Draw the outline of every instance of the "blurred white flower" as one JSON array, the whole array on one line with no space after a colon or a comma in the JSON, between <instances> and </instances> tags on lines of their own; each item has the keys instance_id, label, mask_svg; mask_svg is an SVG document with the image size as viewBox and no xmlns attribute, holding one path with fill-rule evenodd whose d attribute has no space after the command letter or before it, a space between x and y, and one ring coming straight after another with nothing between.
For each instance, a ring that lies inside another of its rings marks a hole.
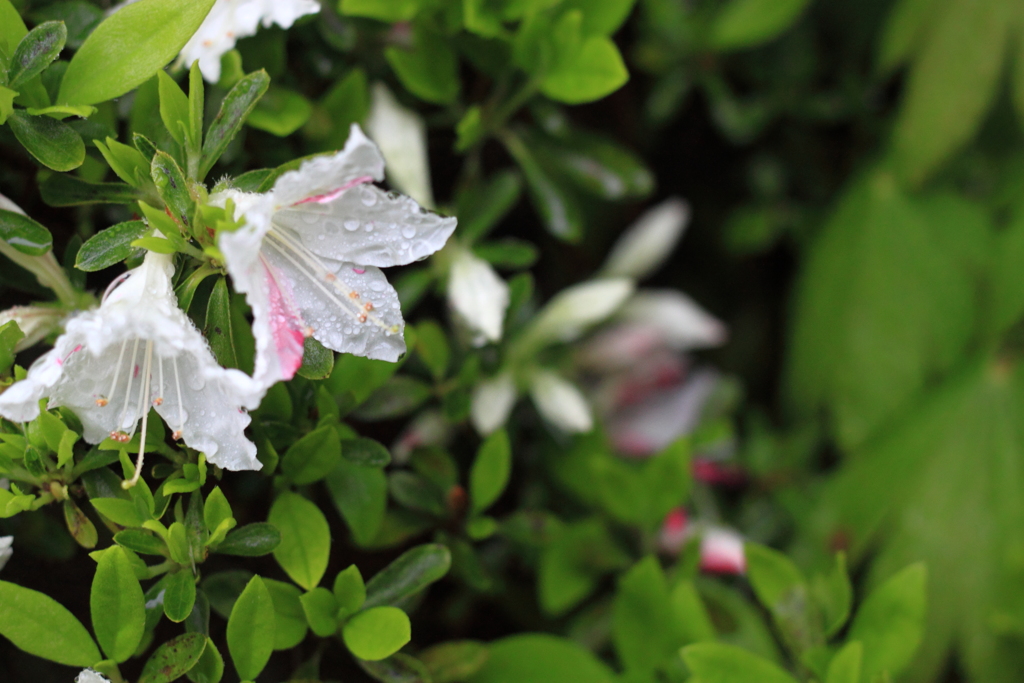
<instances>
[{"instance_id":1,"label":"blurred white flower","mask_svg":"<svg viewBox=\"0 0 1024 683\"><path fill-rule=\"evenodd\" d=\"M517 392L514 380L510 373L505 372L489 379L479 382L474 390L471 405L471 421L478 433L483 436L490 434L505 424L514 406L517 396Z\"/></svg>"},{"instance_id":2,"label":"blurred white flower","mask_svg":"<svg viewBox=\"0 0 1024 683\"><path fill-rule=\"evenodd\" d=\"M557 341L567 342L576 339L588 328L603 321L617 311L634 291L634 282L620 277L589 281L567 288L555 296L536 316L523 336L532 343L543 343Z\"/></svg>"},{"instance_id":3,"label":"blurred white flower","mask_svg":"<svg viewBox=\"0 0 1024 683\"><path fill-rule=\"evenodd\" d=\"M473 344L480 346L488 342L498 342L501 338L504 318L510 299L508 284L500 278L488 262L476 256L467 248L455 247L449 274L448 291L448 302L474 334Z\"/></svg>"},{"instance_id":4,"label":"blurred white flower","mask_svg":"<svg viewBox=\"0 0 1024 683\"><path fill-rule=\"evenodd\" d=\"M238 39L254 35L261 23L265 28L275 24L287 30L299 17L320 11L320 4L314 0L217 0L199 29L182 49L181 58L187 66L198 60L201 72L208 82L215 83L220 79L222 55L233 49Z\"/></svg>"},{"instance_id":5,"label":"blurred white flower","mask_svg":"<svg viewBox=\"0 0 1024 683\"><path fill-rule=\"evenodd\" d=\"M0 326L12 321L17 323L24 336L14 347L15 352L29 348L59 329L61 320L67 315L66 311L56 308L41 306L15 306L0 313Z\"/></svg>"},{"instance_id":6,"label":"blurred white flower","mask_svg":"<svg viewBox=\"0 0 1024 683\"><path fill-rule=\"evenodd\" d=\"M586 400L575 385L551 371L542 370L534 373L530 387L531 396L540 414L549 422L563 431L570 433L590 432L593 426L593 419L590 408Z\"/></svg>"},{"instance_id":7,"label":"blurred white flower","mask_svg":"<svg viewBox=\"0 0 1024 683\"><path fill-rule=\"evenodd\" d=\"M424 122L416 112L403 107L383 83L375 83L372 89L370 109L365 123L368 134L379 147L387 165L387 181L398 190L408 195L426 208L433 208L434 204L428 158L426 128Z\"/></svg>"},{"instance_id":8,"label":"blurred white flower","mask_svg":"<svg viewBox=\"0 0 1024 683\"><path fill-rule=\"evenodd\" d=\"M699 424L706 402L720 382L719 372L709 369L699 369L688 374L685 380L666 389L653 391L634 405L623 406L611 411L608 417L607 428L609 436L616 449L627 455L646 456L662 450L680 437L690 433Z\"/></svg>"},{"instance_id":9,"label":"blurred white flower","mask_svg":"<svg viewBox=\"0 0 1024 683\"><path fill-rule=\"evenodd\" d=\"M627 277L640 280L655 272L670 256L682 235L690 216L689 204L677 197L673 197L650 209L634 222L615 243L601 270L601 275L608 277Z\"/></svg>"},{"instance_id":10,"label":"blurred white flower","mask_svg":"<svg viewBox=\"0 0 1024 683\"><path fill-rule=\"evenodd\" d=\"M0 537L0 570L4 567L13 554L12 541L13 543L13 536L7 536L3 537Z\"/></svg>"},{"instance_id":11,"label":"blurred white flower","mask_svg":"<svg viewBox=\"0 0 1024 683\"><path fill-rule=\"evenodd\" d=\"M746 570L746 562L743 537L732 529L716 526L710 526L701 534L700 565L701 569L707 572L725 574L743 574Z\"/></svg>"},{"instance_id":12,"label":"blurred white flower","mask_svg":"<svg viewBox=\"0 0 1024 683\"><path fill-rule=\"evenodd\" d=\"M406 463L413 450L426 446L442 446L447 444L451 436L451 426L441 413L436 410L429 410L419 414L403 431L390 450L397 464Z\"/></svg>"},{"instance_id":13,"label":"blurred white flower","mask_svg":"<svg viewBox=\"0 0 1024 683\"><path fill-rule=\"evenodd\" d=\"M102 675L91 669L84 669L76 678L76 683L110 683L109 679Z\"/></svg>"},{"instance_id":14,"label":"blurred white flower","mask_svg":"<svg viewBox=\"0 0 1024 683\"><path fill-rule=\"evenodd\" d=\"M221 207L233 200L236 217L245 221L241 229L220 232L217 242L236 290L244 293L254 315L253 330L257 348L254 379L264 390L278 381L290 379L302 363L304 336L312 336L329 349L394 362L405 352L404 327L398 296L379 268L403 265L425 258L442 247L456 227L456 220L427 212L409 197L388 194L371 183L383 179L384 161L378 148L354 124L345 148L340 152L307 160L296 170L283 174L267 194L254 194L228 190L211 195L210 203Z\"/></svg>"},{"instance_id":15,"label":"blurred white flower","mask_svg":"<svg viewBox=\"0 0 1024 683\"><path fill-rule=\"evenodd\" d=\"M240 371L219 367L204 337L178 307L171 280L174 273L173 257L149 251L142 266L128 273L98 308L72 317L51 351L39 358L29 369L27 377L0 394L0 415L15 422L27 422L39 415L39 399L49 397L49 407L68 406L82 421L86 441L97 444L107 438L129 442L141 418L144 436L151 406L186 444L205 453L210 462L229 469L260 469L255 447L243 434L251 419L240 408L255 407L253 381Z\"/></svg>"}]
</instances>

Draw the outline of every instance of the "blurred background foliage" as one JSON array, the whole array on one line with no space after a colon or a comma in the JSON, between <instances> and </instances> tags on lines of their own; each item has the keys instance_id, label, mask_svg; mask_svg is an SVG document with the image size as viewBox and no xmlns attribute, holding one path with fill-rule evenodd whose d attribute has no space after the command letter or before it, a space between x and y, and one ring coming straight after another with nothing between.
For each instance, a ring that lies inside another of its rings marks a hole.
<instances>
[{"instance_id":1,"label":"blurred background foliage","mask_svg":"<svg viewBox=\"0 0 1024 683\"><path fill-rule=\"evenodd\" d=\"M635 3L568 0L546 18L589 49L591 79L559 75L559 43L543 44L557 28L520 25L522 2L344 0L288 31L267 28L239 43L208 102L215 102L245 72L266 68L272 87L213 175L272 167L343 144L351 122L364 121L382 82L404 106L419 111L427 125L434 197L466 225L497 223L478 251L511 273L530 267L540 301L593 273L618 233L651 202L677 194L691 202L693 219L686 238L650 284L683 289L729 326L729 344L701 356L734 378L733 417L724 420L734 464L747 473L741 484L713 493L719 514L753 541L784 548L806 572L827 572L836 549L846 551L860 597L914 561L928 566L928 604L924 643L900 681L1019 681L1024 675L1024 380L1020 359L1024 314L1024 6L1017 0L641 0ZM486 640L525 628L563 631L600 652L609 643L608 599L562 617L635 561L608 534L608 519L653 528L650 519L618 519L569 461L562 473L555 464L566 443L548 438L516 451L513 487L498 509L551 510L568 521L558 553L586 552L586 576L560 577L541 560L539 585L498 546L475 555L468 541L447 535L462 585L432 597L415 630L429 640L464 637ZM0 190L53 230L61 248L129 215L121 208L53 208L42 200L35 166L3 127ZM167 145L167 134L139 102L155 96L155 84L79 123L83 137L98 137L122 124ZM769 658L779 658L778 645L759 622L738 626L750 611L719 583L703 579L702 595L733 623L737 641ZM31 20L64 19L72 48L100 20L102 3L15 1ZM68 557L74 547L41 517L21 520L13 533L45 557ZM505 519L504 533L532 567L552 521L542 516ZM411 267L398 285L407 310L441 317L438 301L421 298L431 282ZM239 475L229 484L240 509L262 521L255 476ZM5 302L18 303L33 286L4 268ZM98 182L106 170L92 149L77 175ZM388 442L396 422L365 422L365 433ZM361 567L383 567L380 554L352 550ZM602 454L599 437L580 437L575 449ZM422 510L431 506L407 491L400 503ZM625 591L634 572L661 570L637 565L619 584ZM619 660L629 661L630 646L617 639ZM520 299L531 299L529 281L520 279ZM12 564L10 580L32 582ZM666 649L698 639L684 633ZM406 537L427 527L391 531ZM459 418L454 399L444 409ZM649 511L656 522L668 509Z\"/></svg>"}]
</instances>

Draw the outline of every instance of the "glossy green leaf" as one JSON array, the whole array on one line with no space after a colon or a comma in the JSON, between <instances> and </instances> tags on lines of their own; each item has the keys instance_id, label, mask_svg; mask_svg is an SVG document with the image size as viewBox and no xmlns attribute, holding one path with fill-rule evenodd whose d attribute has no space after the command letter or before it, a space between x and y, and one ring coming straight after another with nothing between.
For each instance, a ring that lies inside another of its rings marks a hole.
<instances>
[{"instance_id":1,"label":"glossy green leaf","mask_svg":"<svg viewBox=\"0 0 1024 683\"><path fill-rule=\"evenodd\" d=\"M469 488L472 510L477 513L487 509L499 498L507 485L511 472L511 445L507 433L504 429L500 429L489 436L478 449L476 458L470 471Z\"/></svg>"},{"instance_id":2,"label":"glossy green leaf","mask_svg":"<svg viewBox=\"0 0 1024 683\"><path fill-rule=\"evenodd\" d=\"M884 671L895 677L910 663L921 641L925 625L927 571L923 562L908 567L890 578L871 592L858 611L851 626L849 638L861 642L864 648L863 671L866 678L871 679Z\"/></svg>"},{"instance_id":3,"label":"glossy green leaf","mask_svg":"<svg viewBox=\"0 0 1024 683\"><path fill-rule=\"evenodd\" d=\"M218 527L223 521L232 518L233 513L230 504L219 486L213 489L206 497L203 510L204 522L208 530L212 531Z\"/></svg>"},{"instance_id":4,"label":"glossy green leaf","mask_svg":"<svg viewBox=\"0 0 1024 683\"><path fill-rule=\"evenodd\" d=\"M446 575L451 565L451 554L445 546L438 544L426 544L411 548L378 573L366 585L366 598L363 607L368 608L384 605L394 605L407 598L418 593L434 582Z\"/></svg>"},{"instance_id":5,"label":"glossy green leaf","mask_svg":"<svg viewBox=\"0 0 1024 683\"><path fill-rule=\"evenodd\" d=\"M114 535L114 540L117 544L129 549L137 553L153 555L164 555L168 552L164 541L148 531L140 529L126 529Z\"/></svg>"},{"instance_id":6,"label":"glossy green leaf","mask_svg":"<svg viewBox=\"0 0 1024 683\"><path fill-rule=\"evenodd\" d=\"M194 683L219 683L224 673L224 661L212 640L207 637L206 645L198 662L187 673L188 679Z\"/></svg>"},{"instance_id":7,"label":"glossy green leaf","mask_svg":"<svg viewBox=\"0 0 1024 683\"><path fill-rule=\"evenodd\" d=\"M433 32L422 25L417 25L414 32L414 50L408 51L399 47L390 47L385 50L385 56L401 82L408 90L421 99L436 104L450 104L458 97L461 81L458 74L458 64L456 54L443 36Z\"/></svg>"},{"instance_id":8,"label":"glossy green leaf","mask_svg":"<svg viewBox=\"0 0 1024 683\"><path fill-rule=\"evenodd\" d=\"M185 175L172 156L159 150L154 156L151 162L151 177L161 198L164 202L171 218L180 226L187 228L191 226L193 213L195 209L195 199L190 189ZM164 236L168 239L175 237L170 233L165 231Z\"/></svg>"},{"instance_id":9,"label":"glossy green leaf","mask_svg":"<svg viewBox=\"0 0 1024 683\"><path fill-rule=\"evenodd\" d=\"M63 48L67 37L67 30L63 22L49 21L38 25L24 37L14 50L11 57L7 77L9 87L16 89L38 75L56 59Z\"/></svg>"},{"instance_id":10,"label":"glossy green leaf","mask_svg":"<svg viewBox=\"0 0 1024 683\"><path fill-rule=\"evenodd\" d=\"M382 468L391 463L391 455L387 448L379 442L369 438L357 438L355 439L347 439L342 442L342 454L347 460L360 465L377 468Z\"/></svg>"},{"instance_id":11,"label":"glossy green leaf","mask_svg":"<svg viewBox=\"0 0 1024 683\"><path fill-rule=\"evenodd\" d=\"M107 657L117 662L123 662L132 656L141 641L145 626L145 601L141 587L126 553L121 547L114 546L102 552L98 560L90 595L90 605L93 627L98 641Z\"/></svg>"},{"instance_id":12,"label":"glossy green leaf","mask_svg":"<svg viewBox=\"0 0 1024 683\"><path fill-rule=\"evenodd\" d=\"M191 114L188 98L175 81L162 70L157 72L159 98L160 104L159 108L162 121L169 134L180 145L185 146L185 133L191 130Z\"/></svg>"},{"instance_id":13,"label":"glossy green leaf","mask_svg":"<svg viewBox=\"0 0 1024 683\"><path fill-rule=\"evenodd\" d=\"M682 656L693 675L703 683L750 683L754 681L761 683L796 683L796 679L773 663L736 646L719 643L699 643L682 649Z\"/></svg>"},{"instance_id":14,"label":"glossy green leaf","mask_svg":"<svg viewBox=\"0 0 1024 683\"><path fill-rule=\"evenodd\" d=\"M861 675L863 652L863 645L858 641L852 641L843 646L841 650L834 655L828 667L825 683L860 683Z\"/></svg>"},{"instance_id":15,"label":"glossy green leaf","mask_svg":"<svg viewBox=\"0 0 1024 683\"><path fill-rule=\"evenodd\" d=\"M254 681L266 665L273 650L275 634L275 618L274 605L269 592L259 576L254 576L250 581L233 606L227 626L227 641L229 653L240 678L244 681Z\"/></svg>"},{"instance_id":16,"label":"glossy green leaf","mask_svg":"<svg viewBox=\"0 0 1024 683\"><path fill-rule=\"evenodd\" d=\"M576 241L582 237L583 219L581 210L576 199L563 187L549 175L522 141L517 138L506 138L505 142L510 152L517 162L525 177L529 194L548 231L559 238L568 241Z\"/></svg>"},{"instance_id":17,"label":"glossy green leaf","mask_svg":"<svg viewBox=\"0 0 1024 683\"><path fill-rule=\"evenodd\" d=\"M40 184L40 193L44 202L51 206L59 207L98 204L133 204L142 198L141 194L129 185L121 183L90 183L68 174L53 174Z\"/></svg>"},{"instance_id":18,"label":"glossy green leaf","mask_svg":"<svg viewBox=\"0 0 1024 683\"><path fill-rule=\"evenodd\" d=\"M618 49L613 41L603 36L591 36L583 41L578 51L573 57L545 74L540 83L540 90L551 99L568 104L580 104L600 99L619 89L628 81L629 75Z\"/></svg>"},{"instance_id":19,"label":"glossy green leaf","mask_svg":"<svg viewBox=\"0 0 1024 683\"><path fill-rule=\"evenodd\" d=\"M305 125L312 114L312 106L308 100L300 94L294 91L278 87L270 87L248 116L247 122L249 126L272 134L279 137L286 137Z\"/></svg>"},{"instance_id":20,"label":"glossy green leaf","mask_svg":"<svg viewBox=\"0 0 1024 683\"><path fill-rule=\"evenodd\" d=\"M52 237L47 229L35 221L22 214L0 208L0 238L19 252L33 256L40 256L50 251L52 244Z\"/></svg>"},{"instance_id":21,"label":"glossy green leaf","mask_svg":"<svg viewBox=\"0 0 1024 683\"><path fill-rule=\"evenodd\" d=\"M493 642L489 646L489 656L486 663L477 673L466 679L468 683L560 683L612 683L618 679L608 667L590 652L572 641L547 634L533 634L527 633L504 638Z\"/></svg>"},{"instance_id":22,"label":"glossy green leaf","mask_svg":"<svg viewBox=\"0 0 1024 683\"><path fill-rule=\"evenodd\" d=\"M206 312L205 335L215 356L220 364L226 367L237 368L239 364L237 356L230 309L230 293L228 289L226 277L219 277L215 283L208 302Z\"/></svg>"},{"instance_id":23,"label":"glossy green leaf","mask_svg":"<svg viewBox=\"0 0 1024 683\"><path fill-rule=\"evenodd\" d=\"M322 512L308 499L290 492L283 492L272 505L268 520L281 532L281 542L274 552L274 557L292 580L306 590L310 590L318 585L326 570L331 544L330 530Z\"/></svg>"},{"instance_id":24,"label":"glossy green leaf","mask_svg":"<svg viewBox=\"0 0 1024 683\"><path fill-rule=\"evenodd\" d=\"M14 110L7 121L18 140L34 158L47 167L59 171L70 171L81 165L85 157L85 146L80 136L68 125L47 116L33 116L21 110Z\"/></svg>"},{"instance_id":25,"label":"glossy green leaf","mask_svg":"<svg viewBox=\"0 0 1024 683\"><path fill-rule=\"evenodd\" d=\"M326 637L334 635L338 629L337 615L339 606L333 593L328 589L321 587L317 587L299 597L307 622L311 629L317 636Z\"/></svg>"},{"instance_id":26,"label":"glossy green leaf","mask_svg":"<svg viewBox=\"0 0 1024 683\"><path fill-rule=\"evenodd\" d=\"M428 669L434 683L455 683L468 679L479 671L486 663L489 657L489 649L486 644L471 640L442 642L418 653L418 657Z\"/></svg>"},{"instance_id":27,"label":"glossy green leaf","mask_svg":"<svg viewBox=\"0 0 1024 683\"><path fill-rule=\"evenodd\" d=\"M165 588L163 607L166 615L172 622L181 623L191 614L196 598L196 587L194 577L190 569L184 568L168 575L168 579Z\"/></svg>"},{"instance_id":28,"label":"glossy green leaf","mask_svg":"<svg viewBox=\"0 0 1024 683\"><path fill-rule=\"evenodd\" d=\"M261 70L247 75L234 85L225 97L218 113L208 128L202 149L202 158L197 179L202 180L224 152L231 141L238 134L247 118L269 87L270 79L265 71Z\"/></svg>"},{"instance_id":29,"label":"glossy green leaf","mask_svg":"<svg viewBox=\"0 0 1024 683\"><path fill-rule=\"evenodd\" d=\"M132 242L138 239L148 230L148 226L142 221L130 221L114 225L99 232L84 243L77 254L75 267L86 272L92 272L113 266L127 259L135 252L135 248L131 246Z\"/></svg>"},{"instance_id":30,"label":"glossy green leaf","mask_svg":"<svg viewBox=\"0 0 1024 683\"><path fill-rule=\"evenodd\" d=\"M719 50L732 50L753 47L775 38L791 26L799 17L810 0L730 0L715 17L711 28L710 43Z\"/></svg>"},{"instance_id":31,"label":"glossy green leaf","mask_svg":"<svg viewBox=\"0 0 1024 683\"><path fill-rule=\"evenodd\" d=\"M283 455L280 462L281 472L297 485L311 484L324 478L335 468L342 457L342 445L337 430L332 426L328 425L315 430L295 442Z\"/></svg>"},{"instance_id":32,"label":"glossy green leaf","mask_svg":"<svg viewBox=\"0 0 1024 683\"><path fill-rule=\"evenodd\" d=\"M354 613L363 606L366 596L366 588L361 573L354 563L337 575L333 587L333 593L337 602L339 618L344 618Z\"/></svg>"},{"instance_id":33,"label":"glossy green leaf","mask_svg":"<svg viewBox=\"0 0 1024 683\"><path fill-rule=\"evenodd\" d=\"M325 479L335 505L348 527L357 545L366 546L372 543L382 524L387 503L387 479L383 471L377 467L357 464L344 457Z\"/></svg>"},{"instance_id":34,"label":"glossy green leaf","mask_svg":"<svg viewBox=\"0 0 1024 683\"><path fill-rule=\"evenodd\" d=\"M96 28L71 60L61 84L58 102L64 104L94 104L118 97L142 84L178 55L181 49L197 30L214 4L214 0L144 0L119 9Z\"/></svg>"},{"instance_id":35,"label":"glossy green leaf","mask_svg":"<svg viewBox=\"0 0 1024 683\"><path fill-rule=\"evenodd\" d=\"M28 32L28 30L17 9L11 4L10 0L0 0L0 48L4 49L7 54L11 53Z\"/></svg>"},{"instance_id":36,"label":"glossy green leaf","mask_svg":"<svg viewBox=\"0 0 1024 683\"><path fill-rule=\"evenodd\" d=\"M355 656L368 661L382 660L395 653L411 640L411 626L408 616L399 608L383 606L365 610L352 617L344 626L342 632L343 639L347 647Z\"/></svg>"},{"instance_id":37,"label":"glossy green leaf","mask_svg":"<svg viewBox=\"0 0 1024 683\"><path fill-rule=\"evenodd\" d=\"M333 351L325 347L311 336L305 338L302 363L297 371L298 375L307 379L318 380L328 378L333 370L335 358Z\"/></svg>"},{"instance_id":38,"label":"glossy green leaf","mask_svg":"<svg viewBox=\"0 0 1024 683\"><path fill-rule=\"evenodd\" d=\"M100 653L88 631L67 609L46 595L5 581L0 581L0 634L27 653L69 666L82 667L92 666L101 659ZM4 15L0 7L0 19Z\"/></svg>"},{"instance_id":39,"label":"glossy green leaf","mask_svg":"<svg viewBox=\"0 0 1024 683\"><path fill-rule=\"evenodd\" d=\"M303 594L300 589L293 584L269 579L263 579L271 596L274 605L276 624L274 644L274 650L288 650L295 647L304 640L308 631L308 626L305 613L300 599Z\"/></svg>"},{"instance_id":40,"label":"glossy green leaf","mask_svg":"<svg viewBox=\"0 0 1024 683\"><path fill-rule=\"evenodd\" d=\"M273 523L253 523L230 531L223 542L218 545L216 552L223 554L248 557L262 556L273 552L281 545L282 537L281 533Z\"/></svg>"},{"instance_id":41,"label":"glossy green leaf","mask_svg":"<svg viewBox=\"0 0 1024 683\"><path fill-rule=\"evenodd\" d=\"M197 633L187 633L178 636L160 645L146 662L138 683L171 683L177 680L193 668L200 660L207 646L208 637L203 634Z\"/></svg>"}]
</instances>

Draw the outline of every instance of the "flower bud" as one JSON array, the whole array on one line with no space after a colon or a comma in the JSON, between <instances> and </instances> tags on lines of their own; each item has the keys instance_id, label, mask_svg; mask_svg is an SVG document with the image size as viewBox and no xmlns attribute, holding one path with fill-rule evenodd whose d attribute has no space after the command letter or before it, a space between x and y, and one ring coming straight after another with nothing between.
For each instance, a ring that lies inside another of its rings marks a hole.
<instances>
[{"instance_id":1,"label":"flower bud","mask_svg":"<svg viewBox=\"0 0 1024 683\"><path fill-rule=\"evenodd\" d=\"M725 325L705 311L688 296L676 290L663 290L645 289L636 293L623 307L618 317L625 324L630 324L647 328L658 335L665 346L677 351L717 347L724 343L728 335Z\"/></svg>"},{"instance_id":2,"label":"flower bud","mask_svg":"<svg viewBox=\"0 0 1024 683\"><path fill-rule=\"evenodd\" d=\"M456 248L452 262L448 287L448 295L449 303L459 316L474 333L473 343L479 347L488 342L496 342L501 339L504 317L509 304L509 286L497 274L488 262L476 256L466 248Z\"/></svg>"},{"instance_id":3,"label":"flower bud","mask_svg":"<svg viewBox=\"0 0 1024 683\"><path fill-rule=\"evenodd\" d=\"M377 144L386 161L388 181L398 190L410 196L425 208L433 208L434 204L429 170L425 126L418 114L403 107L384 84L376 83L372 90L370 111L365 123L367 132L372 140Z\"/></svg>"},{"instance_id":4,"label":"flower bud","mask_svg":"<svg viewBox=\"0 0 1024 683\"><path fill-rule=\"evenodd\" d=\"M537 316L526 334L531 342L538 343L557 341L571 341L580 336L587 328L604 320L617 311L634 290L634 284L631 280L622 278L611 278L585 282L566 289L554 297Z\"/></svg>"},{"instance_id":5,"label":"flower bud","mask_svg":"<svg viewBox=\"0 0 1024 683\"><path fill-rule=\"evenodd\" d=\"M590 407L576 386L550 371L538 371L533 377L530 390L534 402L540 414L549 422L563 431L570 433L581 433L590 431L594 425Z\"/></svg>"},{"instance_id":6,"label":"flower bud","mask_svg":"<svg viewBox=\"0 0 1024 683\"><path fill-rule=\"evenodd\" d=\"M6 536L4 537L0 537L0 570L4 567L13 554L12 541L13 543L13 536Z\"/></svg>"},{"instance_id":7,"label":"flower bud","mask_svg":"<svg viewBox=\"0 0 1024 683\"><path fill-rule=\"evenodd\" d=\"M653 273L668 259L682 235L690 216L689 204L677 197L672 197L649 210L628 228L614 245L601 271L602 276L641 279Z\"/></svg>"},{"instance_id":8,"label":"flower bud","mask_svg":"<svg viewBox=\"0 0 1024 683\"><path fill-rule=\"evenodd\" d=\"M471 420L475 428L480 435L485 436L493 432L505 424L515 403L517 393L512 375L506 372L479 383L473 392L471 407Z\"/></svg>"}]
</instances>

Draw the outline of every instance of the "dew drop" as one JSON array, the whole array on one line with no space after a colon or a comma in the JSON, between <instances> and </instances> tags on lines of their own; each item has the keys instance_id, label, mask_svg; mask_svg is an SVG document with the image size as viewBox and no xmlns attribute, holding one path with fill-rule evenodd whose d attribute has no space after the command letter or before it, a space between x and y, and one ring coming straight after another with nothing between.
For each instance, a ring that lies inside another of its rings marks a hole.
<instances>
[{"instance_id":1,"label":"dew drop","mask_svg":"<svg viewBox=\"0 0 1024 683\"><path fill-rule=\"evenodd\" d=\"M408 241L404 241L401 243L401 247L403 251L409 250L412 244Z\"/></svg>"},{"instance_id":2,"label":"dew drop","mask_svg":"<svg viewBox=\"0 0 1024 683\"><path fill-rule=\"evenodd\" d=\"M354 231L358 230L360 226L360 222L356 220L346 220L344 223L344 228L349 231Z\"/></svg>"},{"instance_id":3,"label":"dew drop","mask_svg":"<svg viewBox=\"0 0 1024 683\"><path fill-rule=\"evenodd\" d=\"M385 287L384 283L375 280L371 282L369 286L371 290L375 292L379 292L384 291Z\"/></svg>"},{"instance_id":4,"label":"dew drop","mask_svg":"<svg viewBox=\"0 0 1024 683\"><path fill-rule=\"evenodd\" d=\"M361 200L364 206L371 207L375 205L377 201L376 193L368 189L364 188L361 191Z\"/></svg>"},{"instance_id":5,"label":"dew drop","mask_svg":"<svg viewBox=\"0 0 1024 683\"><path fill-rule=\"evenodd\" d=\"M318 240L322 240L321 241L325 240L326 236L324 233L320 233L319 235L318 233Z\"/></svg>"},{"instance_id":6,"label":"dew drop","mask_svg":"<svg viewBox=\"0 0 1024 683\"><path fill-rule=\"evenodd\" d=\"M403 236L407 239L411 239L415 237L417 232L415 227L407 225L407 226L403 227L401 232Z\"/></svg>"},{"instance_id":7,"label":"dew drop","mask_svg":"<svg viewBox=\"0 0 1024 683\"><path fill-rule=\"evenodd\" d=\"M364 226L364 230L367 232L372 232L374 229L374 224L371 220L371 222L369 222Z\"/></svg>"}]
</instances>

